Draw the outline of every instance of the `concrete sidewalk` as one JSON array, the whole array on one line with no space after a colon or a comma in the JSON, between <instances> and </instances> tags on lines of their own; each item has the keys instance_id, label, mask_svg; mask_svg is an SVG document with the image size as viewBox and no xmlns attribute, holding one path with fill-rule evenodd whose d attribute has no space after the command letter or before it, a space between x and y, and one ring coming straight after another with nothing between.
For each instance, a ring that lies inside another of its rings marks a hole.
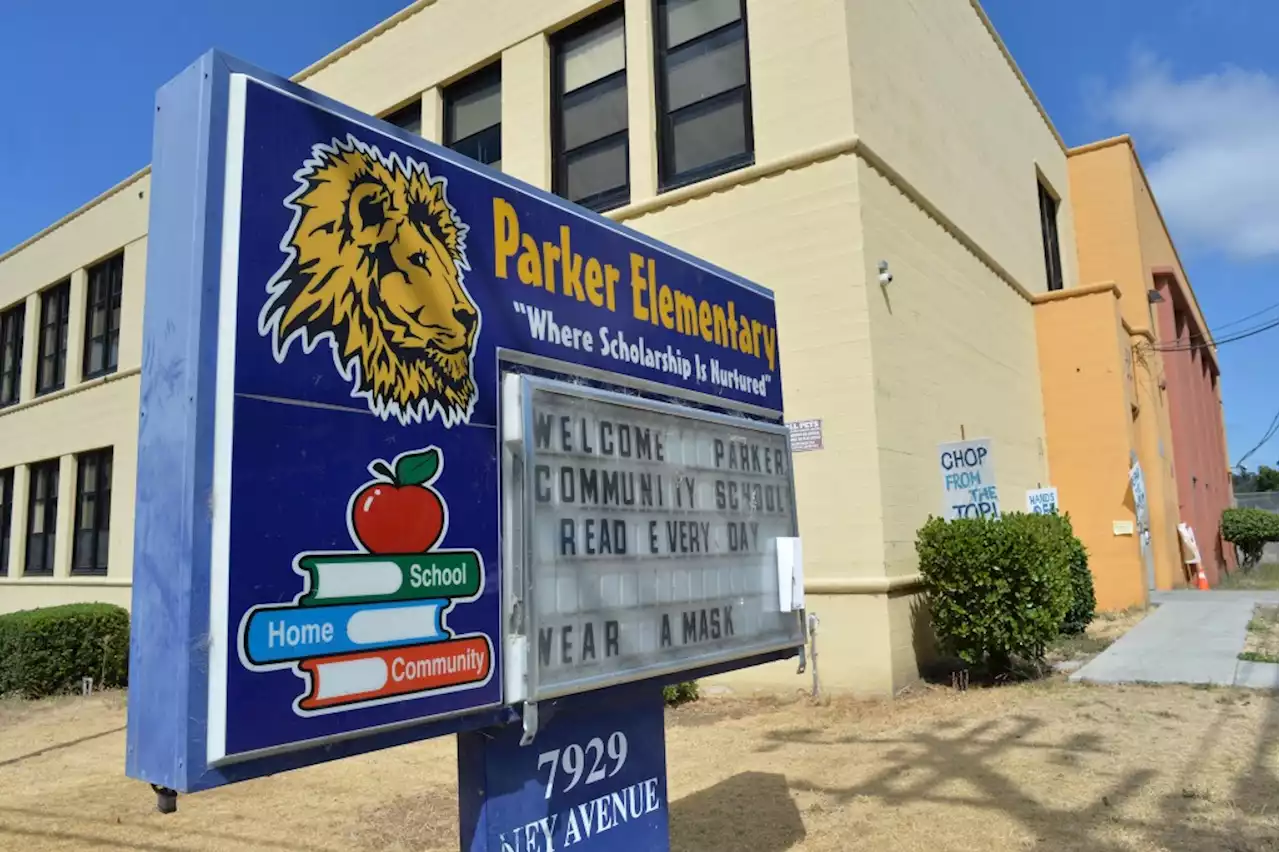
<instances>
[{"instance_id":1,"label":"concrete sidewalk","mask_svg":"<svg viewBox=\"0 0 1280 852\"><path fill-rule=\"evenodd\" d=\"M1222 592L1174 591L1153 593L1152 602L1157 608L1100 655L1070 676L1070 680L1099 683L1176 683L1250 687L1276 691L1280 685L1280 667L1274 664L1243 662L1236 657L1244 648L1247 627L1257 604L1278 604L1277 592Z\"/></svg>"}]
</instances>

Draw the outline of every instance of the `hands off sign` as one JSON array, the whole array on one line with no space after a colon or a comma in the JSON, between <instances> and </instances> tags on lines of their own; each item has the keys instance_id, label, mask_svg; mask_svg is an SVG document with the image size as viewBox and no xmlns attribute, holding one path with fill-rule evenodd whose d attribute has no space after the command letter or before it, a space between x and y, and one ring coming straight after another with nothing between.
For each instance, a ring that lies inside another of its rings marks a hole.
<instances>
[{"instance_id":1,"label":"hands off sign","mask_svg":"<svg viewBox=\"0 0 1280 852\"><path fill-rule=\"evenodd\" d=\"M939 444L938 459L943 488L942 517L948 520L963 518L1000 517L1000 508L989 439L977 439L966 441Z\"/></svg>"},{"instance_id":2,"label":"hands off sign","mask_svg":"<svg viewBox=\"0 0 1280 852\"><path fill-rule=\"evenodd\" d=\"M1026 494L1027 500L1027 511L1032 514L1055 514L1058 510L1058 491L1056 487L1029 489Z\"/></svg>"}]
</instances>

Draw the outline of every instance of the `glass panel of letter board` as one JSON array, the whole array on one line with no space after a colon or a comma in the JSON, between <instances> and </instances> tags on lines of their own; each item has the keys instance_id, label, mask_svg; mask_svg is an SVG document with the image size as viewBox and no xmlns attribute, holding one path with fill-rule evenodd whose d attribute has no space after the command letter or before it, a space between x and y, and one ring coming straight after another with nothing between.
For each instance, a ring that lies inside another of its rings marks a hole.
<instances>
[{"instance_id":1,"label":"glass panel of letter board","mask_svg":"<svg viewBox=\"0 0 1280 852\"><path fill-rule=\"evenodd\" d=\"M539 698L638 677L637 671L669 671L802 642L797 615L779 612L775 539L797 534L786 434L740 421L710 420L533 388L525 483L531 508L530 647Z\"/></svg>"}]
</instances>

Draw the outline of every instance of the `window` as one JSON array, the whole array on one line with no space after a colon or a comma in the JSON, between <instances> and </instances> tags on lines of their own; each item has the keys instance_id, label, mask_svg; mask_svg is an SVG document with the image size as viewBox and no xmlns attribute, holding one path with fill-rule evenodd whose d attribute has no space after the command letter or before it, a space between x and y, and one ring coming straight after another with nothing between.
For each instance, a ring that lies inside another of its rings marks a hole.
<instances>
[{"instance_id":1,"label":"window","mask_svg":"<svg viewBox=\"0 0 1280 852\"><path fill-rule=\"evenodd\" d=\"M443 92L444 112L444 142L446 146L473 159L496 168L501 168L501 63L495 63L447 87Z\"/></svg>"},{"instance_id":2,"label":"window","mask_svg":"<svg viewBox=\"0 0 1280 852\"><path fill-rule=\"evenodd\" d=\"M87 379L114 372L117 368L120 328L123 275L123 252L90 268L88 274L83 377Z\"/></svg>"},{"instance_id":3,"label":"window","mask_svg":"<svg viewBox=\"0 0 1280 852\"><path fill-rule=\"evenodd\" d=\"M41 297L41 309L37 382L36 393L41 394L60 389L65 385L70 281L65 281L44 291Z\"/></svg>"},{"instance_id":4,"label":"window","mask_svg":"<svg viewBox=\"0 0 1280 852\"><path fill-rule=\"evenodd\" d=\"M553 169L553 192L570 200L601 212L629 201L629 157L624 25L622 5L617 4L557 34L553 42L552 131Z\"/></svg>"},{"instance_id":5,"label":"window","mask_svg":"<svg viewBox=\"0 0 1280 852\"><path fill-rule=\"evenodd\" d=\"M49 575L53 573L60 463L57 458L31 465L28 501L28 522L25 573L29 575Z\"/></svg>"},{"instance_id":6,"label":"window","mask_svg":"<svg viewBox=\"0 0 1280 852\"><path fill-rule=\"evenodd\" d=\"M20 396L25 317L25 303L21 303L0 314L0 407L18 402Z\"/></svg>"},{"instance_id":7,"label":"window","mask_svg":"<svg viewBox=\"0 0 1280 852\"><path fill-rule=\"evenodd\" d=\"M8 565L11 537L11 530L13 507L13 468L0 470L0 576L8 575Z\"/></svg>"},{"instance_id":8,"label":"window","mask_svg":"<svg viewBox=\"0 0 1280 852\"><path fill-rule=\"evenodd\" d=\"M108 448L79 455L76 492L75 535L73 546L72 573L85 574L105 574L107 570L113 451Z\"/></svg>"},{"instance_id":9,"label":"window","mask_svg":"<svg viewBox=\"0 0 1280 852\"><path fill-rule=\"evenodd\" d=\"M1046 278L1049 291L1062 290L1063 282L1057 223L1058 201L1042 183L1038 181L1039 204L1043 245L1046 268Z\"/></svg>"},{"instance_id":10,"label":"window","mask_svg":"<svg viewBox=\"0 0 1280 852\"><path fill-rule=\"evenodd\" d=\"M672 188L750 164L754 157L744 0L655 0L656 76L659 123L659 188Z\"/></svg>"},{"instance_id":11,"label":"window","mask_svg":"<svg viewBox=\"0 0 1280 852\"><path fill-rule=\"evenodd\" d=\"M422 129L422 107L420 98L416 98L406 105L382 117L382 120L415 134L421 135Z\"/></svg>"}]
</instances>

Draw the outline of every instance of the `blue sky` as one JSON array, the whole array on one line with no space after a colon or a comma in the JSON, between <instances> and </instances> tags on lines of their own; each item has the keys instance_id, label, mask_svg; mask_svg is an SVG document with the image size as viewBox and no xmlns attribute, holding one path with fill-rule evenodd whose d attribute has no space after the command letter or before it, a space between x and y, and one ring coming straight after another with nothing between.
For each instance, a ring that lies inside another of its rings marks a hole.
<instances>
[{"instance_id":1,"label":"blue sky","mask_svg":"<svg viewBox=\"0 0 1280 852\"><path fill-rule=\"evenodd\" d=\"M1278 303L1277 6L1275 0L1083 0L1067 4L1033 0L986 0L985 7L1069 146L1128 132L1134 139L1212 330ZM283 75L293 73L408 4L403 0L205 0L183 3L142 0L114 2L0 2L0 163L4 163L5 204L0 205L0 251L14 245L145 165L150 160L150 118L155 90L206 49L216 46ZM1220 348L1230 452L1233 462L1261 438L1278 407L1277 333L1275 329ZM1252 465L1280 460L1280 442L1273 438L1249 460ZM1277 316L1273 311L1222 330L1227 335Z\"/></svg>"},{"instance_id":2,"label":"blue sky","mask_svg":"<svg viewBox=\"0 0 1280 852\"><path fill-rule=\"evenodd\" d=\"M1279 302L1277 253L1280 163L1277 108L1277 3L1273 0L1078 0L1069 4L1031 0L983 0L985 9L1069 146L1125 133L1131 134L1211 331L1226 326L1216 337L1250 329L1277 316L1276 309L1241 323L1231 323ZM1278 408L1277 329L1219 347L1230 457L1233 464L1262 438ZM1278 463L1280 444L1274 436L1249 459L1248 466Z\"/></svg>"}]
</instances>

